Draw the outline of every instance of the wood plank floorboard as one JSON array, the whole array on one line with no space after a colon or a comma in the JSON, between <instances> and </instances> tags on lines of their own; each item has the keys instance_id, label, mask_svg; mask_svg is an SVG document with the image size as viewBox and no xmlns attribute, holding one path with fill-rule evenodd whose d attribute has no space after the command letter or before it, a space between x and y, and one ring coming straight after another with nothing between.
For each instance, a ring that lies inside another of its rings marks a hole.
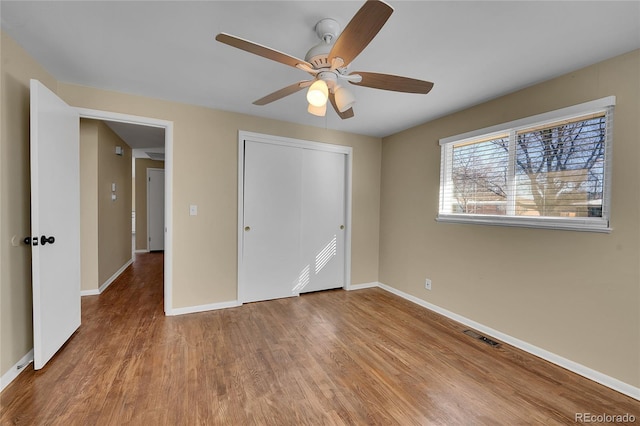
<instances>
[{"instance_id":1,"label":"wood plank floorboard","mask_svg":"<svg viewBox=\"0 0 640 426\"><path fill-rule=\"evenodd\" d=\"M247 304L236 308L165 318L163 311L162 253L137 254L135 262L101 295L82 298L82 326L43 370L35 371L30 366L0 394L1 425L458 425L575 424L575 413L632 414L640 424L640 402L502 343L497 349L464 334L465 327L378 288L348 292L341 290L313 293L293 298Z\"/></svg>"}]
</instances>

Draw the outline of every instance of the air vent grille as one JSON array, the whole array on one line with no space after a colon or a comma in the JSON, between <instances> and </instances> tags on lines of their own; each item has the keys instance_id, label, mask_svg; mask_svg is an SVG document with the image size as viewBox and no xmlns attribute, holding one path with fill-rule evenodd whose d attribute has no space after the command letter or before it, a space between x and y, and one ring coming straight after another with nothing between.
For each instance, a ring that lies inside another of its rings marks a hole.
<instances>
[{"instance_id":1,"label":"air vent grille","mask_svg":"<svg viewBox=\"0 0 640 426\"><path fill-rule=\"evenodd\" d=\"M465 330L464 333L465 334L469 336L479 340L493 347L497 347L501 344L484 336L472 330Z\"/></svg>"}]
</instances>

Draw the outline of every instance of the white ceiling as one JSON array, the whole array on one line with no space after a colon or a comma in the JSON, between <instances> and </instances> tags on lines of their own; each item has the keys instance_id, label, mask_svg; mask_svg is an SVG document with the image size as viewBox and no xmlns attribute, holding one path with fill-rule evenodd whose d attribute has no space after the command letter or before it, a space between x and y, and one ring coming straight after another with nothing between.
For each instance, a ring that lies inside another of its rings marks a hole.
<instances>
[{"instance_id":1,"label":"white ceiling","mask_svg":"<svg viewBox=\"0 0 640 426\"><path fill-rule=\"evenodd\" d=\"M164 152L165 138L165 128L146 126L120 122L107 121L104 123L112 129L119 137L128 143L130 147L143 152ZM162 150L154 149L162 147Z\"/></svg>"},{"instance_id":2,"label":"white ceiling","mask_svg":"<svg viewBox=\"0 0 640 426\"><path fill-rule=\"evenodd\" d=\"M102 1L38 2L1 0L0 5L2 28L20 44L59 81L142 95L304 124L382 137L640 47L640 2L588 1L496 1L389 1L395 11L380 33L350 67L352 71L381 72L434 81L434 89L427 95L408 94L351 86L357 100L354 119L342 120L331 110L324 119L307 114L304 90L263 107L251 105L254 100L307 77L305 72L229 47L214 40L216 33L225 32L239 36L301 58L318 40L314 31L315 22L329 16L344 26L362 5L363 1Z\"/></svg>"}]
</instances>

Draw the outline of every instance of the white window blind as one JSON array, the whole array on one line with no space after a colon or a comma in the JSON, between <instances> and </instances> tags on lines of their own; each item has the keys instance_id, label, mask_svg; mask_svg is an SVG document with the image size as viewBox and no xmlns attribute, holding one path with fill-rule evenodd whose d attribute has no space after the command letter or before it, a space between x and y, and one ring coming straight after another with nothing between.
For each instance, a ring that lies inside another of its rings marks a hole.
<instances>
[{"instance_id":1,"label":"white window blind","mask_svg":"<svg viewBox=\"0 0 640 426\"><path fill-rule=\"evenodd\" d=\"M441 140L441 176L439 221L465 222L504 225L600 231L609 232L609 204L613 108L616 98L610 97L596 101Z\"/></svg>"}]
</instances>

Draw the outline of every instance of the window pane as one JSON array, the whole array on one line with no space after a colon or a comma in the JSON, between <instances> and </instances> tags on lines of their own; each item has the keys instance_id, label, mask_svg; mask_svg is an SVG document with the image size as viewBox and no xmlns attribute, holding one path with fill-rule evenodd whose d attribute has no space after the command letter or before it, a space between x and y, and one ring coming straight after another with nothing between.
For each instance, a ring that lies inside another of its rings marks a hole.
<instances>
[{"instance_id":1,"label":"window pane","mask_svg":"<svg viewBox=\"0 0 640 426\"><path fill-rule=\"evenodd\" d=\"M605 117L603 116L520 132L516 138L516 167L515 171L516 185L516 215L525 216L570 217L602 217L602 209L604 170Z\"/></svg>"},{"instance_id":2,"label":"window pane","mask_svg":"<svg viewBox=\"0 0 640 426\"><path fill-rule=\"evenodd\" d=\"M452 170L453 197L450 198L452 204L451 213L463 213L501 215L506 214L506 197L508 166L508 137L501 138L453 147Z\"/></svg>"}]
</instances>

